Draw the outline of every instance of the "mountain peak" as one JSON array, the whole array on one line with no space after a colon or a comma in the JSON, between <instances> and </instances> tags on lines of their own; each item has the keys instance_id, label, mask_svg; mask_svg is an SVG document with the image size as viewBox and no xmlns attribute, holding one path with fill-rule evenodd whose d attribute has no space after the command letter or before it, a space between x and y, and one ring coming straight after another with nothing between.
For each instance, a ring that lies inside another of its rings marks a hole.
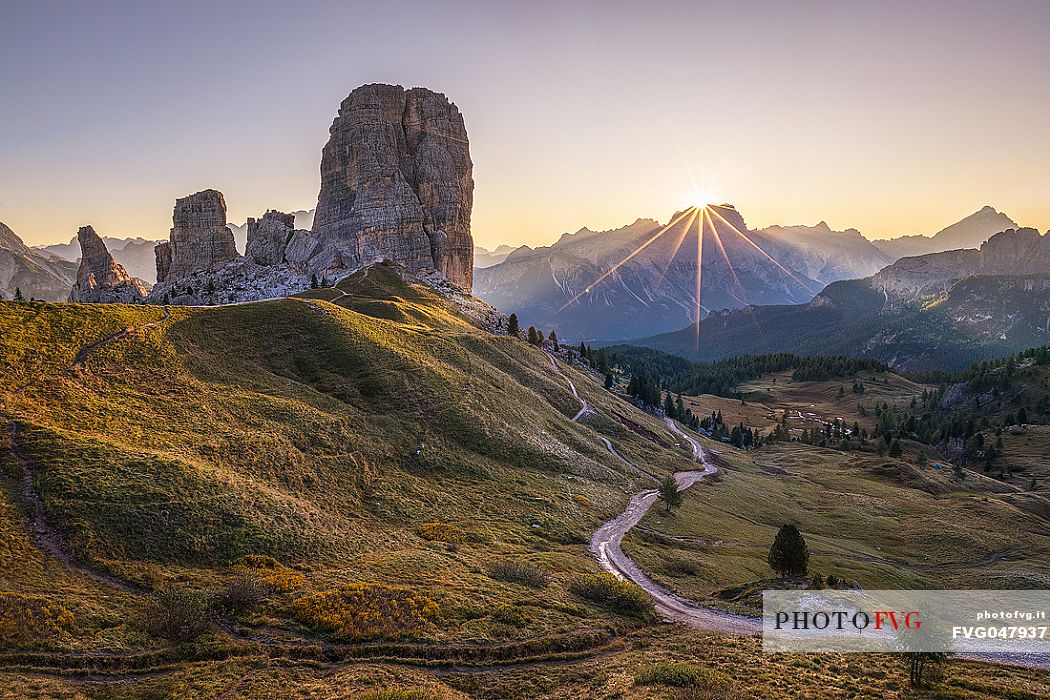
<instances>
[{"instance_id":1,"label":"mountain peak","mask_svg":"<svg viewBox=\"0 0 1050 700\"><path fill-rule=\"evenodd\" d=\"M11 251L24 252L28 250L24 243L14 231L0 221L0 247Z\"/></svg>"}]
</instances>

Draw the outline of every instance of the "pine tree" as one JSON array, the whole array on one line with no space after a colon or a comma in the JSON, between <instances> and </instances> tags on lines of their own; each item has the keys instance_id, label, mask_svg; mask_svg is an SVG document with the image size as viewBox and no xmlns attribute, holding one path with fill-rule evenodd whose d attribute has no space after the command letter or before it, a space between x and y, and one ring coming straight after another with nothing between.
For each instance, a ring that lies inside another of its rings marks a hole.
<instances>
[{"instance_id":1,"label":"pine tree","mask_svg":"<svg viewBox=\"0 0 1050 700\"><path fill-rule=\"evenodd\" d=\"M25 298L20 287L16 287L14 295L13 300L18 302L25 301Z\"/></svg>"},{"instance_id":2,"label":"pine tree","mask_svg":"<svg viewBox=\"0 0 1050 700\"><path fill-rule=\"evenodd\" d=\"M667 416L673 419L676 417L675 406L672 398L670 392L667 392L665 396L664 403L664 410Z\"/></svg>"},{"instance_id":3,"label":"pine tree","mask_svg":"<svg viewBox=\"0 0 1050 700\"><path fill-rule=\"evenodd\" d=\"M582 340L579 347L579 353L582 361L587 355L587 349L585 344Z\"/></svg>"},{"instance_id":4,"label":"pine tree","mask_svg":"<svg viewBox=\"0 0 1050 700\"><path fill-rule=\"evenodd\" d=\"M555 350L557 353L560 349L555 329L550 331L549 338Z\"/></svg>"},{"instance_id":5,"label":"pine tree","mask_svg":"<svg viewBox=\"0 0 1050 700\"><path fill-rule=\"evenodd\" d=\"M310 288L313 289L317 289L318 287L318 280L316 276L316 274L312 274L310 280Z\"/></svg>"},{"instance_id":6,"label":"pine tree","mask_svg":"<svg viewBox=\"0 0 1050 700\"><path fill-rule=\"evenodd\" d=\"M807 573L809 558L808 548L802 535L795 525L785 524L780 529L774 539L769 552L768 561L770 568L782 578L803 576Z\"/></svg>"},{"instance_id":7,"label":"pine tree","mask_svg":"<svg viewBox=\"0 0 1050 700\"><path fill-rule=\"evenodd\" d=\"M890 457L898 458L903 454L902 445L899 439L894 439L890 445L888 453Z\"/></svg>"},{"instance_id":8,"label":"pine tree","mask_svg":"<svg viewBox=\"0 0 1050 700\"><path fill-rule=\"evenodd\" d=\"M665 476L659 486L659 496L664 502L668 513L682 504L682 495L673 476Z\"/></svg>"},{"instance_id":9,"label":"pine tree","mask_svg":"<svg viewBox=\"0 0 1050 700\"><path fill-rule=\"evenodd\" d=\"M607 350L604 348L600 348L597 354L595 365L600 372L608 372L609 368L609 359Z\"/></svg>"},{"instance_id":10,"label":"pine tree","mask_svg":"<svg viewBox=\"0 0 1050 700\"><path fill-rule=\"evenodd\" d=\"M614 379L612 373L608 373L605 375L605 379L604 386L606 390L613 388Z\"/></svg>"},{"instance_id":11,"label":"pine tree","mask_svg":"<svg viewBox=\"0 0 1050 700\"><path fill-rule=\"evenodd\" d=\"M529 343L534 345L538 345L540 341L535 327L529 326L527 333L527 339Z\"/></svg>"},{"instance_id":12,"label":"pine tree","mask_svg":"<svg viewBox=\"0 0 1050 700\"><path fill-rule=\"evenodd\" d=\"M513 313L509 316L508 323L508 334L514 337L517 337L519 333L519 323L517 315Z\"/></svg>"}]
</instances>

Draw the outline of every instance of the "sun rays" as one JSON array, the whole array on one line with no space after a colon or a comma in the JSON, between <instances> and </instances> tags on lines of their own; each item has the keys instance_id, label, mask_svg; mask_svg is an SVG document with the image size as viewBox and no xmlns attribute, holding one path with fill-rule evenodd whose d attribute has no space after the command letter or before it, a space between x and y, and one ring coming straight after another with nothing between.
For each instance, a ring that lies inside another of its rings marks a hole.
<instances>
[{"instance_id":1,"label":"sun rays","mask_svg":"<svg viewBox=\"0 0 1050 700\"><path fill-rule=\"evenodd\" d=\"M726 268L732 281L729 289L724 291L746 307L745 292L723 237L726 233L733 233L794 282L811 293L816 293L805 281L774 258L744 231L735 225L718 210L724 209L736 213L730 205L712 203L704 193L698 192L695 198L696 204L675 215L670 222L648 237L559 308L558 313L577 303L603 282L616 274L623 266L670 232L671 237L666 262L659 264L660 272L655 288L660 287L689 235L696 233L696 253L695 286L692 302L692 314L696 325L695 350L699 350L701 316L704 308L701 303L703 280L703 252L705 236L709 236Z\"/></svg>"}]
</instances>

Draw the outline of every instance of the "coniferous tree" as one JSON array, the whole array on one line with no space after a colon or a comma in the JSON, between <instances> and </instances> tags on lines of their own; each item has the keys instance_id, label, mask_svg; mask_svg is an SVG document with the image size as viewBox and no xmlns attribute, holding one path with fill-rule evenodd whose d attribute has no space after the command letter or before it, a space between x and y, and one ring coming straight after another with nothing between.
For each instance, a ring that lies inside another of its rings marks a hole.
<instances>
[{"instance_id":1,"label":"coniferous tree","mask_svg":"<svg viewBox=\"0 0 1050 700\"><path fill-rule=\"evenodd\" d=\"M664 502L668 513L682 504L682 495L678 488L677 483L673 476L665 476L659 486L659 496Z\"/></svg>"},{"instance_id":2,"label":"coniferous tree","mask_svg":"<svg viewBox=\"0 0 1050 700\"><path fill-rule=\"evenodd\" d=\"M809 555L807 546L803 537L795 525L785 524L780 529L775 537L770 549L768 557L768 564L773 571L783 578L804 576L808 569Z\"/></svg>"},{"instance_id":3,"label":"coniferous tree","mask_svg":"<svg viewBox=\"0 0 1050 700\"><path fill-rule=\"evenodd\" d=\"M672 398L670 392L667 392L664 399L664 410L667 416L671 418L676 418L675 406Z\"/></svg>"},{"instance_id":4,"label":"coniferous tree","mask_svg":"<svg viewBox=\"0 0 1050 700\"><path fill-rule=\"evenodd\" d=\"M508 323L508 334L514 337L517 337L519 333L519 323L517 315L513 313L509 316Z\"/></svg>"},{"instance_id":5,"label":"coniferous tree","mask_svg":"<svg viewBox=\"0 0 1050 700\"><path fill-rule=\"evenodd\" d=\"M13 300L18 302L25 301L25 298L20 287L16 287L14 295Z\"/></svg>"},{"instance_id":6,"label":"coniferous tree","mask_svg":"<svg viewBox=\"0 0 1050 700\"><path fill-rule=\"evenodd\" d=\"M560 349L555 329L550 331L549 338L556 352L560 350Z\"/></svg>"},{"instance_id":7,"label":"coniferous tree","mask_svg":"<svg viewBox=\"0 0 1050 700\"><path fill-rule=\"evenodd\" d=\"M539 345L540 341L535 327L529 326L527 333L527 339L529 343L535 345Z\"/></svg>"},{"instance_id":8,"label":"coniferous tree","mask_svg":"<svg viewBox=\"0 0 1050 700\"><path fill-rule=\"evenodd\" d=\"M614 379L612 373L606 373L605 378L604 385L605 389L610 389L613 387Z\"/></svg>"},{"instance_id":9,"label":"coniferous tree","mask_svg":"<svg viewBox=\"0 0 1050 700\"><path fill-rule=\"evenodd\" d=\"M608 352L605 348L599 348L595 362L595 367L601 372L607 372L610 367Z\"/></svg>"},{"instance_id":10,"label":"coniferous tree","mask_svg":"<svg viewBox=\"0 0 1050 700\"><path fill-rule=\"evenodd\" d=\"M310 288L313 289L317 289L318 287L318 280L316 274L312 274L310 280Z\"/></svg>"}]
</instances>

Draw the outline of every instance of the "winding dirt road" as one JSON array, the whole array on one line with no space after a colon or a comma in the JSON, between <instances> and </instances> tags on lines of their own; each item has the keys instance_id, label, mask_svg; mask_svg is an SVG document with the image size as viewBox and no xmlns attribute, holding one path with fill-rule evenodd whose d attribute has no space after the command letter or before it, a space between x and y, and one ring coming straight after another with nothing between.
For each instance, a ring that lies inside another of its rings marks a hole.
<instances>
[{"instance_id":1,"label":"winding dirt road","mask_svg":"<svg viewBox=\"0 0 1050 700\"><path fill-rule=\"evenodd\" d=\"M623 513L602 525L592 536L590 550L604 569L617 577L631 581L645 590L653 599L656 611L666 619L683 623L696 628L740 635L758 634L761 630L760 620L698 605L671 592L648 577L622 549L622 540L627 533L638 524L658 499L660 494L654 488L634 494ZM699 442L681 430L673 420L666 418L666 422L671 429L690 443L694 460L703 465L703 469L675 473L678 490L684 491L705 477L716 472L717 468L708 462L704 451ZM618 459L637 469L612 449L607 440L603 440Z\"/></svg>"},{"instance_id":2,"label":"winding dirt road","mask_svg":"<svg viewBox=\"0 0 1050 700\"><path fill-rule=\"evenodd\" d=\"M654 601L656 611L666 619L683 623L696 628L740 635L758 634L761 630L761 620L701 606L679 596L653 581L622 550L622 541L626 534L641 521L660 496L656 489L647 489L632 495L624 512L602 525L592 536L590 549L603 569L620 578L628 580L644 589ZM669 427L691 445L693 460L703 465L703 469L678 472L674 475L679 491L684 491L705 477L716 472L718 468L710 463L700 443L682 430L671 418L664 418ZM572 393L581 404L581 410L571 419L575 423L586 413L594 410L579 394L574 384L559 367L553 354L546 352L553 368L567 383ZM607 437L598 436L609 453L624 465L655 483L660 483L656 476L632 463L619 453Z\"/></svg>"}]
</instances>

